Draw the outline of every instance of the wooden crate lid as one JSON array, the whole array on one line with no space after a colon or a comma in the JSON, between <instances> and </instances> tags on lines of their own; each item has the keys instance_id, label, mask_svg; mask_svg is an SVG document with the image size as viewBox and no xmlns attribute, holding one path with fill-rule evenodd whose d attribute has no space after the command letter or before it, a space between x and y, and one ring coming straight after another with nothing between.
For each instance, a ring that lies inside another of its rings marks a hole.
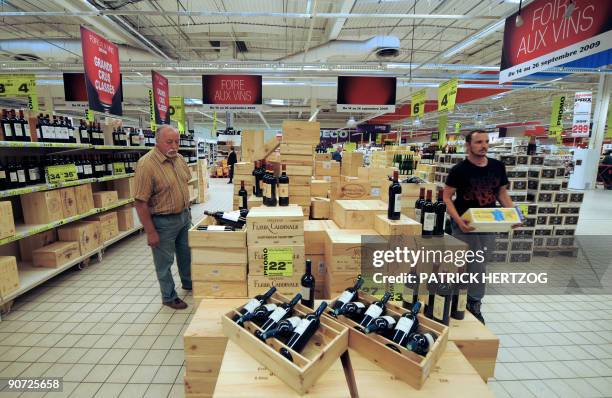
<instances>
[{"instance_id":1,"label":"wooden crate lid","mask_svg":"<svg viewBox=\"0 0 612 398\"><path fill-rule=\"evenodd\" d=\"M344 243L351 244L360 244L362 241L362 236L366 236L375 237L371 240L377 241L380 237L380 243L384 243L384 239L375 231L370 229L356 229L352 230L344 229L339 229L335 230L329 229L326 232L329 241L333 244L340 244Z\"/></svg>"},{"instance_id":2,"label":"wooden crate lid","mask_svg":"<svg viewBox=\"0 0 612 398\"><path fill-rule=\"evenodd\" d=\"M300 206L283 206L271 207L263 206L259 207L252 208L247 216L247 221L257 222L259 218L263 220L271 218L278 218L284 221L294 221L297 219L303 219L303 212Z\"/></svg>"},{"instance_id":3,"label":"wooden crate lid","mask_svg":"<svg viewBox=\"0 0 612 398\"><path fill-rule=\"evenodd\" d=\"M387 205L385 202L378 200L336 200L334 203L346 211L387 211Z\"/></svg>"}]
</instances>

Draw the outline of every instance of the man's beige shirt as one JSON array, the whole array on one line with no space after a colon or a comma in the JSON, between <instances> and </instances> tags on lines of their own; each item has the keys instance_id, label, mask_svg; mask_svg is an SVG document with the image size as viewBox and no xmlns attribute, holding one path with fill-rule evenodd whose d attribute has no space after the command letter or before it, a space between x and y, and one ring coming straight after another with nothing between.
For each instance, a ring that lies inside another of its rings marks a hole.
<instances>
[{"instance_id":1,"label":"man's beige shirt","mask_svg":"<svg viewBox=\"0 0 612 398\"><path fill-rule=\"evenodd\" d=\"M139 159L135 173L135 199L147 202L151 213L156 215L180 213L184 209L190 206L188 185L191 175L188 165L180 154L175 158L168 158L156 147Z\"/></svg>"}]
</instances>

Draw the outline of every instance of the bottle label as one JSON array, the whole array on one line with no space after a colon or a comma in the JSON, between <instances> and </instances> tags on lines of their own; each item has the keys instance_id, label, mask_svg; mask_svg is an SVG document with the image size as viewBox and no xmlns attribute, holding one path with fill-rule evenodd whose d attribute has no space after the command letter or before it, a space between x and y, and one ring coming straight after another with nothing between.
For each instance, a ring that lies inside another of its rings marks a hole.
<instances>
[{"instance_id":1,"label":"bottle label","mask_svg":"<svg viewBox=\"0 0 612 398\"><path fill-rule=\"evenodd\" d=\"M337 301L343 304L343 305L351 301L353 297L353 293L349 291L344 291L338 299Z\"/></svg>"},{"instance_id":2,"label":"bottle label","mask_svg":"<svg viewBox=\"0 0 612 398\"><path fill-rule=\"evenodd\" d=\"M422 334L428 342L430 348L432 347L435 341L434 340L430 333L429 333Z\"/></svg>"},{"instance_id":3,"label":"bottle label","mask_svg":"<svg viewBox=\"0 0 612 398\"><path fill-rule=\"evenodd\" d=\"M4 170L0 170L0 179L4 179L6 178L6 174Z\"/></svg>"},{"instance_id":4,"label":"bottle label","mask_svg":"<svg viewBox=\"0 0 612 398\"><path fill-rule=\"evenodd\" d=\"M457 311L464 311L466 310L467 300L467 291L465 290L463 290L459 292L458 298Z\"/></svg>"},{"instance_id":5,"label":"bottle label","mask_svg":"<svg viewBox=\"0 0 612 398\"><path fill-rule=\"evenodd\" d=\"M287 310L281 307L277 307L268 318L269 319L275 322L275 323L278 322L286 315L287 311Z\"/></svg>"},{"instance_id":6,"label":"bottle label","mask_svg":"<svg viewBox=\"0 0 612 398\"><path fill-rule=\"evenodd\" d=\"M434 319L437 319L442 320L444 316L444 304L445 300L443 296L435 295L434 298L434 304L433 313Z\"/></svg>"},{"instance_id":7,"label":"bottle label","mask_svg":"<svg viewBox=\"0 0 612 398\"><path fill-rule=\"evenodd\" d=\"M395 194L395 201L394 208L394 212L399 213L401 212L401 194Z\"/></svg>"},{"instance_id":8,"label":"bottle label","mask_svg":"<svg viewBox=\"0 0 612 398\"><path fill-rule=\"evenodd\" d=\"M394 324L395 326L396 321L393 317L387 315L380 317L384 319L387 321L389 328L393 327Z\"/></svg>"},{"instance_id":9,"label":"bottle label","mask_svg":"<svg viewBox=\"0 0 612 398\"><path fill-rule=\"evenodd\" d=\"M29 123L24 123L26 124L23 124L24 133L26 137L31 137Z\"/></svg>"},{"instance_id":10,"label":"bottle label","mask_svg":"<svg viewBox=\"0 0 612 398\"><path fill-rule=\"evenodd\" d=\"M9 123L5 123L7 124L4 124L4 128L5 136L10 137L12 137L13 133L12 135L11 125Z\"/></svg>"},{"instance_id":11,"label":"bottle label","mask_svg":"<svg viewBox=\"0 0 612 398\"><path fill-rule=\"evenodd\" d=\"M366 310L365 314L366 316L370 316L373 318L377 318L382 314L383 310L384 309L376 305L370 305L368 309Z\"/></svg>"},{"instance_id":12,"label":"bottle label","mask_svg":"<svg viewBox=\"0 0 612 398\"><path fill-rule=\"evenodd\" d=\"M13 182L18 182L17 172L10 172L9 175L10 181Z\"/></svg>"},{"instance_id":13,"label":"bottle label","mask_svg":"<svg viewBox=\"0 0 612 398\"><path fill-rule=\"evenodd\" d=\"M331 162L329 161L325 161L321 163L323 164L322 165L323 169L331 169Z\"/></svg>"},{"instance_id":14,"label":"bottle label","mask_svg":"<svg viewBox=\"0 0 612 398\"><path fill-rule=\"evenodd\" d=\"M37 181L38 179L38 173L36 168L29 169L29 175L30 181Z\"/></svg>"},{"instance_id":15,"label":"bottle label","mask_svg":"<svg viewBox=\"0 0 612 398\"><path fill-rule=\"evenodd\" d=\"M308 319L304 318L305 319L302 319L298 326L295 328L294 333L301 335L305 332L308 327L313 320Z\"/></svg>"},{"instance_id":16,"label":"bottle label","mask_svg":"<svg viewBox=\"0 0 612 398\"><path fill-rule=\"evenodd\" d=\"M18 181L21 182L26 182L25 171L22 169L18 170L17 171Z\"/></svg>"},{"instance_id":17,"label":"bottle label","mask_svg":"<svg viewBox=\"0 0 612 398\"><path fill-rule=\"evenodd\" d=\"M90 164L86 164L85 166L84 164L84 173L85 175L89 175L92 174L92 168Z\"/></svg>"},{"instance_id":18,"label":"bottle label","mask_svg":"<svg viewBox=\"0 0 612 398\"><path fill-rule=\"evenodd\" d=\"M224 212L222 218L235 222L237 222L239 221L240 213L238 212L226 212L225 214Z\"/></svg>"},{"instance_id":19,"label":"bottle label","mask_svg":"<svg viewBox=\"0 0 612 398\"><path fill-rule=\"evenodd\" d=\"M265 304L264 306L268 312L272 312L276 310L277 309L277 305L273 303L268 303L270 304Z\"/></svg>"},{"instance_id":20,"label":"bottle label","mask_svg":"<svg viewBox=\"0 0 612 398\"><path fill-rule=\"evenodd\" d=\"M77 173L79 174L83 174L84 172L84 166L79 164L78 166L77 164Z\"/></svg>"},{"instance_id":21,"label":"bottle label","mask_svg":"<svg viewBox=\"0 0 612 398\"><path fill-rule=\"evenodd\" d=\"M415 207L415 220L418 222L420 222L421 218L421 209L416 209Z\"/></svg>"},{"instance_id":22,"label":"bottle label","mask_svg":"<svg viewBox=\"0 0 612 398\"><path fill-rule=\"evenodd\" d=\"M401 331L407 334L409 333L414 323L414 320L406 317L401 317L398 322L396 328L396 329Z\"/></svg>"},{"instance_id":23,"label":"bottle label","mask_svg":"<svg viewBox=\"0 0 612 398\"><path fill-rule=\"evenodd\" d=\"M264 184L264 189L263 196L267 198L270 198L271 196L271 185L267 183Z\"/></svg>"},{"instance_id":24,"label":"bottle label","mask_svg":"<svg viewBox=\"0 0 612 398\"><path fill-rule=\"evenodd\" d=\"M428 231L433 231L435 224L435 213L428 212L424 214L423 230Z\"/></svg>"},{"instance_id":25,"label":"bottle label","mask_svg":"<svg viewBox=\"0 0 612 398\"><path fill-rule=\"evenodd\" d=\"M288 184L280 184L279 187L279 197L284 197L282 198L289 197L289 188Z\"/></svg>"},{"instance_id":26,"label":"bottle label","mask_svg":"<svg viewBox=\"0 0 612 398\"><path fill-rule=\"evenodd\" d=\"M296 316L286 319L291 324L293 329L294 329L298 326L301 321L301 318L300 318Z\"/></svg>"},{"instance_id":27,"label":"bottle label","mask_svg":"<svg viewBox=\"0 0 612 398\"><path fill-rule=\"evenodd\" d=\"M254 311L260 304L259 300L255 299L251 299L243 308L246 312L246 313L250 313Z\"/></svg>"},{"instance_id":28,"label":"bottle label","mask_svg":"<svg viewBox=\"0 0 612 398\"><path fill-rule=\"evenodd\" d=\"M216 225L210 225L208 226L207 227L207 231L225 231L225 227L224 226Z\"/></svg>"},{"instance_id":29,"label":"bottle label","mask_svg":"<svg viewBox=\"0 0 612 398\"><path fill-rule=\"evenodd\" d=\"M305 300L311 300L310 293L310 288L305 286L302 286L301 291L302 299Z\"/></svg>"}]
</instances>

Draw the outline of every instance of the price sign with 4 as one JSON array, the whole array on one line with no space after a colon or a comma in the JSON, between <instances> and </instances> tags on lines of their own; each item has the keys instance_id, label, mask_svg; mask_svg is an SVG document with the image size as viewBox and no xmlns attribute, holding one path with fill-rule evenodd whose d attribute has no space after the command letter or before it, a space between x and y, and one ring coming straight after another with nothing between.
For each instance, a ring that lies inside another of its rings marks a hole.
<instances>
[{"instance_id":1,"label":"price sign with 4","mask_svg":"<svg viewBox=\"0 0 612 398\"><path fill-rule=\"evenodd\" d=\"M454 109L456 98L458 86L458 79L454 78L443 83L439 86L438 93L438 111L453 111Z\"/></svg>"},{"instance_id":2,"label":"price sign with 4","mask_svg":"<svg viewBox=\"0 0 612 398\"><path fill-rule=\"evenodd\" d=\"M264 271L264 275L269 276L293 276L293 248L282 248L276 247L274 248L264 248L263 253Z\"/></svg>"},{"instance_id":3,"label":"price sign with 4","mask_svg":"<svg viewBox=\"0 0 612 398\"><path fill-rule=\"evenodd\" d=\"M0 78L0 97L13 97L28 96L28 108L33 111L38 111L38 103L36 91L36 79L34 75L2 75Z\"/></svg>"},{"instance_id":4,"label":"price sign with 4","mask_svg":"<svg viewBox=\"0 0 612 398\"><path fill-rule=\"evenodd\" d=\"M47 179L47 183L55 183L69 181L78 180L77 169L76 164L65 164L67 165L48 166L46 167Z\"/></svg>"}]
</instances>

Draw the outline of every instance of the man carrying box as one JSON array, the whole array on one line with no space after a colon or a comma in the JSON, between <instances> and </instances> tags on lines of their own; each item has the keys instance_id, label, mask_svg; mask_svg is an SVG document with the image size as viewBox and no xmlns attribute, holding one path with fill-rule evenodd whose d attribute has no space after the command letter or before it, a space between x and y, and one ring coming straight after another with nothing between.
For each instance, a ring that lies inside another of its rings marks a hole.
<instances>
[{"instance_id":1,"label":"man carrying box","mask_svg":"<svg viewBox=\"0 0 612 398\"><path fill-rule=\"evenodd\" d=\"M461 217L469 208L495 208L498 200L504 208L512 208L514 205L507 191L508 181L504 164L498 160L486 157L489 146L489 137L487 132L483 130L475 130L468 133L465 139L465 147L468 155L466 159L455 165L449 172L444 190L443 196L451 222L452 235L468 244L471 250L485 250L485 261L468 263L468 272L480 274L485 273L487 260L495 248L495 235L491 233L472 233L476 229ZM484 319L480 311L481 301L485 294L485 283L469 285L467 309L484 324ZM451 198L456 194L454 202Z\"/></svg>"}]
</instances>

